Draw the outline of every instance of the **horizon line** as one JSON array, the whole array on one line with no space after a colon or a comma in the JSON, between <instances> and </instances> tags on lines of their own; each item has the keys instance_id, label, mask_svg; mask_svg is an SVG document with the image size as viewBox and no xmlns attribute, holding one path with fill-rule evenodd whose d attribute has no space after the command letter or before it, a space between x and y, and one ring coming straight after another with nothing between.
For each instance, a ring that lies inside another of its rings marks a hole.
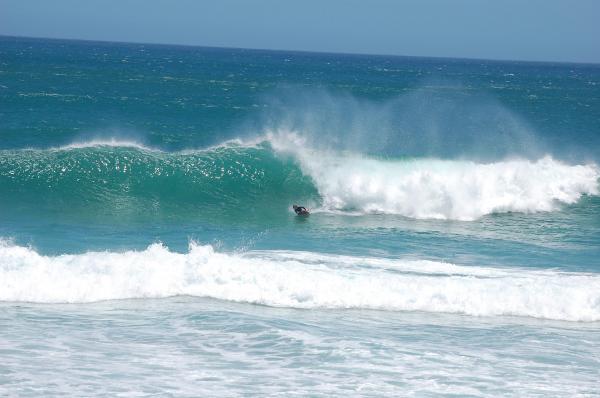
<instances>
[{"instance_id":1,"label":"horizon line","mask_svg":"<svg viewBox=\"0 0 600 398\"><path fill-rule=\"evenodd\" d=\"M535 60L526 60L495 58L459 57L416 55L369 53L353 53L341 51L329 51L307 50L272 48L243 47L194 44L171 43L165 42L151 42L112 40L52 37L17 35L4 34L0 33L0 38L30 39L39 40L70 41L94 43L121 44L130 44L156 46L162 46L185 47L215 49L283 52L294 53L357 56L391 57L406 58L438 59L439 60L462 60L475 61L498 62L532 63L543 64L595 65L600 65L600 62L559 61Z\"/></svg>"}]
</instances>

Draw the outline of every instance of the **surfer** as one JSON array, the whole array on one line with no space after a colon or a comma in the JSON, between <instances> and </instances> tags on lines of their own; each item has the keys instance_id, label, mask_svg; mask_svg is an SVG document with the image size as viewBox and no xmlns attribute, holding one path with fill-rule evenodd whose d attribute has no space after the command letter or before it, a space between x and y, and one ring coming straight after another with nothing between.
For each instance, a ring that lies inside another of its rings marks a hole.
<instances>
[{"instance_id":1,"label":"surfer","mask_svg":"<svg viewBox=\"0 0 600 398\"><path fill-rule=\"evenodd\" d=\"M305 207L294 204L293 207L294 210L297 215L308 215L311 213Z\"/></svg>"}]
</instances>

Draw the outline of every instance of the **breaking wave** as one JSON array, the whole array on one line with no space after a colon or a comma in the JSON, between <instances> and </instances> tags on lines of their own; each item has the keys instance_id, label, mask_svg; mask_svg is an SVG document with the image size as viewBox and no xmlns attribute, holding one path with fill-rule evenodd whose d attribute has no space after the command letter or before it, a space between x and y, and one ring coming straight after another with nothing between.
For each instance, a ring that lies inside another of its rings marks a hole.
<instances>
[{"instance_id":1,"label":"breaking wave","mask_svg":"<svg viewBox=\"0 0 600 398\"><path fill-rule=\"evenodd\" d=\"M35 208L43 196L45 205L54 210L86 207L91 212L100 207L144 213L148 207L187 212L213 208L217 212L227 213L250 201L257 213L282 212L295 201L309 202L324 211L343 211L392 214L421 219L473 220L492 213L555 211L563 204L574 204L584 195L598 195L600 170L596 164L570 165L548 156L535 160L511 159L489 163L429 158L381 158L350 152L313 148L298 134L291 132L267 134L251 142L235 140L208 149L170 152L145 147L137 143L112 140L77 143L60 148L41 150L0 150L0 188L3 193L3 205L14 203Z\"/></svg>"}]
</instances>

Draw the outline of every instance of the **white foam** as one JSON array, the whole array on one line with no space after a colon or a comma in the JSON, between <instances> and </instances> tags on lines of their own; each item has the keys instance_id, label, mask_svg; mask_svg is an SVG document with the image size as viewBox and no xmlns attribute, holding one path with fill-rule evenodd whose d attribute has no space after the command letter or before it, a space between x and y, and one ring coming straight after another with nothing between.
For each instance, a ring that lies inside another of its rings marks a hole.
<instances>
[{"instance_id":1,"label":"white foam","mask_svg":"<svg viewBox=\"0 0 600 398\"><path fill-rule=\"evenodd\" d=\"M78 141L59 147L49 148L52 150L67 150L91 148L111 147L120 148L134 148L140 150L151 152L165 152L158 148L147 146L135 141L116 138L110 138L108 139L95 139L84 141ZM221 149L234 148L257 148L260 144L265 142L264 136L257 138L243 139L237 138L226 140L217 144L205 147L197 148L187 148L172 153L187 155L186 154L209 152Z\"/></svg>"},{"instance_id":2,"label":"white foam","mask_svg":"<svg viewBox=\"0 0 600 398\"><path fill-rule=\"evenodd\" d=\"M188 295L275 306L302 308L354 308L396 311L421 311L459 313L480 316L511 315L571 321L600 321L600 276L595 274L458 266L441 262L341 256L302 252L260 251L237 254L218 253L210 246L191 244L188 254L172 252L160 244L154 244L142 251L110 252L91 252L73 255L43 256L32 249L0 241L0 301L51 303L78 303L114 299L162 297Z\"/></svg>"},{"instance_id":3,"label":"white foam","mask_svg":"<svg viewBox=\"0 0 600 398\"><path fill-rule=\"evenodd\" d=\"M62 150L81 149L85 148L106 147L114 147L135 148L140 150L149 151L160 151L160 150L146 146L135 141L118 139L119 138L111 138L107 139L95 139L84 141L74 142L64 146L58 147L52 149L58 150Z\"/></svg>"},{"instance_id":4,"label":"white foam","mask_svg":"<svg viewBox=\"0 0 600 398\"><path fill-rule=\"evenodd\" d=\"M297 158L304 173L312 178L322 197L324 208L330 210L355 210L368 213L380 213L397 214L414 218L473 220L487 214L507 212L535 212L557 210L557 203L574 204L584 195L599 195L598 181L600 170L596 164L569 165L547 156L536 161L524 160L509 160L492 163L478 163L470 161L427 159L388 160L370 158L356 154L312 150L298 133L269 133L268 138L276 152L290 153Z\"/></svg>"}]
</instances>

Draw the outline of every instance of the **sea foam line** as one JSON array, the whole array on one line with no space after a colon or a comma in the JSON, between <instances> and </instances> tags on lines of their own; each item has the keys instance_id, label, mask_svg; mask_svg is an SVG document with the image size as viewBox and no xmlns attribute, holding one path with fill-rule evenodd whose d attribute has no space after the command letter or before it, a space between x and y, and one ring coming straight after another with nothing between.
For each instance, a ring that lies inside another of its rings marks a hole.
<instances>
[{"instance_id":1,"label":"sea foam line","mask_svg":"<svg viewBox=\"0 0 600 398\"><path fill-rule=\"evenodd\" d=\"M161 150L159 149L146 146L138 142L130 140L126 140L115 138L110 138L108 139L94 139L86 141L78 141L62 146L50 149L57 150L66 150L79 149L101 147L112 147L119 148L117 147L128 148L134 148L139 150L155 152L161 152Z\"/></svg>"},{"instance_id":2,"label":"sea foam line","mask_svg":"<svg viewBox=\"0 0 600 398\"><path fill-rule=\"evenodd\" d=\"M29 147L20 149L26 151L66 151L93 148L101 148L105 147L112 148L127 148L136 149L140 151L151 152L165 153L185 155L199 153L217 151L221 149L236 148L258 148L267 141L263 137L252 139L245 139L235 138L226 140L217 144L211 145L205 147L191 148L186 148L179 150L169 151L156 147L145 145L137 141L117 138L98 139L94 139L82 141L75 141L65 145L47 148L43 148Z\"/></svg>"},{"instance_id":3,"label":"sea foam line","mask_svg":"<svg viewBox=\"0 0 600 398\"><path fill-rule=\"evenodd\" d=\"M210 246L191 243L188 253L175 253L160 244L153 244L143 251L112 252L108 251L52 256L44 256L29 248L3 241L0 245L0 301L16 302L59 303L82 303L113 299L152 298L186 295L281 307L306 308L353 308L395 311L418 311L456 313L480 316L520 316L571 321L600 321L600 276L596 274L458 266L442 262L328 255L317 253L281 251L261 251L238 254L218 253Z\"/></svg>"}]
</instances>

